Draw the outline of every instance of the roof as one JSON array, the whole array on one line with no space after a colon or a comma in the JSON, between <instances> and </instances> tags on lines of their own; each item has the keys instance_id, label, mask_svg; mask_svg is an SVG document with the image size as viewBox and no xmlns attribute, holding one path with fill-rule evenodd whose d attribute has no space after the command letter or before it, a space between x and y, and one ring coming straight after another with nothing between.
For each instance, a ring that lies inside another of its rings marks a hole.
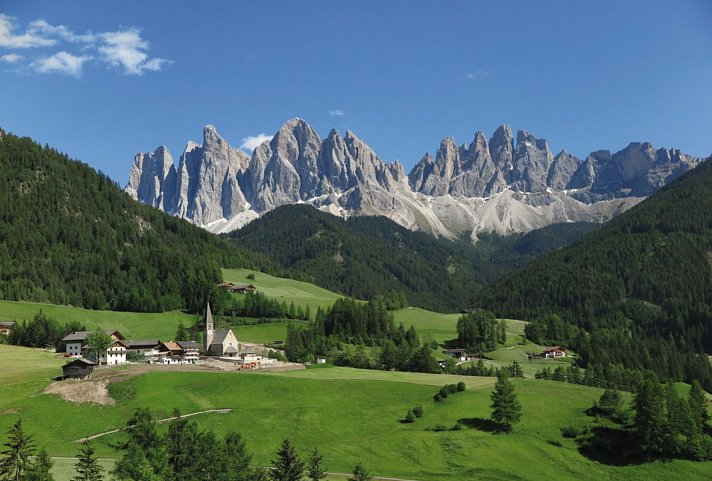
<instances>
[{"instance_id":1,"label":"roof","mask_svg":"<svg viewBox=\"0 0 712 481\"><path fill-rule=\"evenodd\" d=\"M195 349L199 350L200 349L200 345L198 342L194 341L177 341L178 345L185 350L190 349Z\"/></svg>"},{"instance_id":2,"label":"roof","mask_svg":"<svg viewBox=\"0 0 712 481\"><path fill-rule=\"evenodd\" d=\"M128 348L154 347L160 344L160 340L156 339L157 340L146 340L126 341L124 342Z\"/></svg>"},{"instance_id":3,"label":"roof","mask_svg":"<svg viewBox=\"0 0 712 481\"><path fill-rule=\"evenodd\" d=\"M0 321L0 327L13 327L16 325L16 321Z\"/></svg>"},{"instance_id":4,"label":"roof","mask_svg":"<svg viewBox=\"0 0 712 481\"><path fill-rule=\"evenodd\" d=\"M227 347L224 352L227 353L237 353L238 351L236 347L232 345L231 345Z\"/></svg>"},{"instance_id":5,"label":"roof","mask_svg":"<svg viewBox=\"0 0 712 481\"><path fill-rule=\"evenodd\" d=\"M97 364L93 362L84 358L79 358L72 361L71 361L64 365L63 364L63 368L66 367L77 364L81 364L87 366L94 366Z\"/></svg>"},{"instance_id":6,"label":"roof","mask_svg":"<svg viewBox=\"0 0 712 481\"><path fill-rule=\"evenodd\" d=\"M545 351L548 351L565 350L563 347L559 346L550 346L546 348Z\"/></svg>"},{"instance_id":7,"label":"roof","mask_svg":"<svg viewBox=\"0 0 712 481\"><path fill-rule=\"evenodd\" d=\"M467 350L460 348L456 349L447 349L445 352L449 354L463 353L467 353Z\"/></svg>"},{"instance_id":8,"label":"roof","mask_svg":"<svg viewBox=\"0 0 712 481\"><path fill-rule=\"evenodd\" d=\"M170 341L167 341L162 343L162 345L171 351L182 351L183 349L178 343Z\"/></svg>"},{"instance_id":9,"label":"roof","mask_svg":"<svg viewBox=\"0 0 712 481\"><path fill-rule=\"evenodd\" d=\"M206 316L205 321L206 325L209 324L213 324L213 319L211 311L209 302L207 303L206 312Z\"/></svg>"},{"instance_id":10,"label":"roof","mask_svg":"<svg viewBox=\"0 0 712 481\"><path fill-rule=\"evenodd\" d=\"M62 340L66 342L73 342L84 341L90 335L97 331L74 331L63 338ZM115 336L120 339L123 339L123 336L118 331L114 330L103 330L104 333L109 336Z\"/></svg>"},{"instance_id":11,"label":"roof","mask_svg":"<svg viewBox=\"0 0 712 481\"><path fill-rule=\"evenodd\" d=\"M222 344L230 332L231 333L232 333L231 329L226 329L228 330L218 330L214 332L214 335L211 344Z\"/></svg>"}]
</instances>

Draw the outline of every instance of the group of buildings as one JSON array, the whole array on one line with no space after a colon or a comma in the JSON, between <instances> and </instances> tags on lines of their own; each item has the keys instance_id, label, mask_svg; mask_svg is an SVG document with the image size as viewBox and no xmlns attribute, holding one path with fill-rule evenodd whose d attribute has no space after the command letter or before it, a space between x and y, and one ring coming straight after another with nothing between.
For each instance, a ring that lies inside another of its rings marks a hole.
<instances>
[{"instance_id":1,"label":"group of buildings","mask_svg":"<svg viewBox=\"0 0 712 481\"><path fill-rule=\"evenodd\" d=\"M201 356L224 358L239 358L243 365L250 367L259 367L259 363L262 359L253 348L249 348L239 343L231 329L215 330L210 305L207 304L202 345L195 341L162 341L158 339L142 340L126 340L118 330L107 330L103 332L112 340L106 350L100 353L96 362L85 358L90 348L87 341L93 333L92 331L76 331L64 336L65 356L75 358L63 367L63 374L65 378L87 377L96 365L112 366L126 363L129 352L139 353L142 357L138 358L154 364L195 364Z\"/></svg>"}]
</instances>

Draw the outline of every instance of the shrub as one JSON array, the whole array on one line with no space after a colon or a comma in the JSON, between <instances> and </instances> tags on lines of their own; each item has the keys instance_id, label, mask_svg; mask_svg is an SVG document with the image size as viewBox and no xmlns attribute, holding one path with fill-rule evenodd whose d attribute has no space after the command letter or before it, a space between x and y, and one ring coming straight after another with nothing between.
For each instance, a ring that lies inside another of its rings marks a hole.
<instances>
[{"instance_id":1,"label":"shrub","mask_svg":"<svg viewBox=\"0 0 712 481\"><path fill-rule=\"evenodd\" d=\"M573 439L588 432L588 428L584 426L569 426L561 428L562 437L566 438Z\"/></svg>"},{"instance_id":2,"label":"shrub","mask_svg":"<svg viewBox=\"0 0 712 481\"><path fill-rule=\"evenodd\" d=\"M456 393L458 390L457 386L454 384L448 384L447 387L448 392L452 394L452 393Z\"/></svg>"},{"instance_id":3,"label":"shrub","mask_svg":"<svg viewBox=\"0 0 712 481\"><path fill-rule=\"evenodd\" d=\"M415 421L416 417L412 409L408 411L404 419L404 422L408 423L412 423Z\"/></svg>"},{"instance_id":4,"label":"shrub","mask_svg":"<svg viewBox=\"0 0 712 481\"><path fill-rule=\"evenodd\" d=\"M461 392L464 391L465 391L466 387L465 383L462 381L461 381L457 383L457 391Z\"/></svg>"},{"instance_id":5,"label":"shrub","mask_svg":"<svg viewBox=\"0 0 712 481\"><path fill-rule=\"evenodd\" d=\"M251 273L247 275L247 279L254 280L255 278L255 277L254 273Z\"/></svg>"},{"instance_id":6,"label":"shrub","mask_svg":"<svg viewBox=\"0 0 712 481\"><path fill-rule=\"evenodd\" d=\"M146 362L146 358L144 354L140 352L133 350L128 350L126 353L126 357L127 361L134 362Z\"/></svg>"},{"instance_id":7,"label":"shrub","mask_svg":"<svg viewBox=\"0 0 712 481\"><path fill-rule=\"evenodd\" d=\"M448 386L444 386L440 389L439 393L442 398L446 398L448 397L450 393L448 388L446 387Z\"/></svg>"},{"instance_id":8,"label":"shrub","mask_svg":"<svg viewBox=\"0 0 712 481\"><path fill-rule=\"evenodd\" d=\"M443 398L443 396L439 393L437 393L434 397L434 401L436 402L440 402Z\"/></svg>"},{"instance_id":9,"label":"shrub","mask_svg":"<svg viewBox=\"0 0 712 481\"><path fill-rule=\"evenodd\" d=\"M412 411L415 416L415 417L419 418L423 416L423 410L422 406L418 405L419 406L414 407Z\"/></svg>"}]
</instances>

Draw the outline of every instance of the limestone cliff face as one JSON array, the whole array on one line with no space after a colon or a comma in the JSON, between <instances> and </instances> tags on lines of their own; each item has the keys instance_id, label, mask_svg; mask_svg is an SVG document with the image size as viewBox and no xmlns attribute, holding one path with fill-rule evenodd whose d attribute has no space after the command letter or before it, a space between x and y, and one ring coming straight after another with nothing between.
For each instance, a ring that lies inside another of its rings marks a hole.
<instances>
[{"instance_id":1,"label":"limestone cliff face","mask_svg":"<svg viewBox=\"0 0 712 481\"><path fill-rule=\"evenodd\" d=\"M202 144L188 142L176 169L169 151L163 146L150 153L140 153L135 156L125 191L138 200L217 232L223 232L238 228L265 212L285 204L306 203L337 215L384 215L405 226L440 236L452 237L484 231L493 231L504 234L522 232L557 222L606 220L635 204L684 172L696 166L701 160L672 149L655 149L648 143L632 143L620 152L597 151L582 160L565 151L553 156L545 140L523 130L517 132L516 143L510 126L500 125L489 140L483 131L476 132L472 141L458 146L453 138L444 138L433 156L427 152L407 176L401 163L384 163L370 147L349 130L342 136L334 129L324 139L304 120L296 118L285 123L269 142L264 142L253 151L252 156L228 144L211 125L204 127Z\"/></svg>"}]
</instances>

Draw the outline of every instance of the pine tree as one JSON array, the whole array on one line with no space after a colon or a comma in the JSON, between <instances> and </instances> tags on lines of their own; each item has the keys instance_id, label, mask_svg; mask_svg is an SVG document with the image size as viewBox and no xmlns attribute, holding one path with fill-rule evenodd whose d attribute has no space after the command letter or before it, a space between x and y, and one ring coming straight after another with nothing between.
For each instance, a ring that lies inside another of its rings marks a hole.
<instances>
[{"instance_id":1,"label":"pine tree","mask_svg":"<svg viewBox=\"0 0 712 481\"><path fill-rule=\"evenodd\" d=\"M270 473L270 477L272 481L301 481L302 474L304 470L304 464L299 458L296 452L288 439L285 439L272 462L272 469Z\"/></svg>"},{"instance_id":2,"label":"pine tree","mask_svg":"<svg viewBox=\"0 0 712 481\"><path fill-rule=\"evenodd\" d=\"M319 453L318 449L315 447L311 454L309 464L307 468L307 477L309 481L319 481L323 479L328 475L323 465L323 455Z\"/></svg>"},{"instance_id":3,"label":"pine tree","mask_svg":"<svg viewBox=\"0 0 712 481\"><path fill-rule=\"evenodd\" d=\"M704 391L698 381L694 380L691 387L688 398L688 403L690 407L694 421L697 426L700 430L705 427L709 419L709 416L707 410L707 402Z\"/></svg>"},{"instance_id":4,"label":"pine tree","mask_svg":"<svg viewBox=\"0 0 712 481\"><path fill-rule=\"evenodd\" d=\"M657 379L653 376L640 384L636 390L634 403L636 412L635 420L638 434L643 450L649 454L656 455L663 453L672 443L671 434L668 427L669 419L666 407L666 401L664 392Z\"/></svg>"},{"instance_id":5,"label":"pine tree","mask_svg":"<svg viewBox=\"0 0 712 481\"><path fill-rule=\"evenodd\" d=\"M190 334L181 320L179 323L176 331L175 338L176 341L189 341L190 339Z\"/></svg>"},{"instance_id":6,"label":"pine tree","mask_svg":"<svg viewBox=\"0 0 712 481\"><path fill-rule=\"evenodd\" d=\"M36 450L33 440L31 435L26 435L23 430L21 420L18 420L8 431L8 440L4 445L8 448L2 451L2 457L0 460L0 479L10 481L22 481L26 479L25 474L31 469L32 465L31 459Z\"/></svg>"},{"instance_id":7,"label":"pine tree","mask_svg":"<svg viewBox=\"0 0 712 481\"><path fill-rule=\"evenodd\" d=\"M51 472L51 469L54 464L45 448L43 448L38 453L31 467L27 472L27 479L33 481L54 481L54 478Z\"/></svg>"},{"instance_id":8,"label":"pine tree","mask_svg":"<svg viewBox=\"0 0 712 481\"><path fill-rule=\"evenodd\" d=\"M373 479L369 474L365 467L364 467L362 463L358 463L355 467L353 471L353 475L347 479L350 481L370 481Z\"/></svg>"},{"instance_id":9,"label":"pine tree","mask_svg":"<svg viewBox=\"0 0 712 481\"><path fill-rule=\"evenodd\" d=\"M220 459L223 479L231 481L247 481L251 474L250 466L251 456L247 451L244 440L239 433L232 431L227 433L223 440Z\"/></svg>"},{"instance_id":10,"label":"pine tree","mask_svg":"<svg viewBox=\"0 0 712 481\"><path fill-rule=\"evenodd\" d=\"M491 419L504 431L511 431L513 425L520 421L521 415L521 407L516 397L513 384L509 381L506 369L500 369L497 378L494 389L491 395L492 404L491 405L492 410Z\"/></svg>"},{"instance_id":11,"label":"pine tree","mask_svg":"<svg viewBox=\"0 0 712 481\"><path fill-rule=\"evenodd\" d=\"M75 465L75 470L77 475L70 479L73 481L103 481L104 477L103 473L104 471L103 467L99 465L96 457L95 456L95 451L91 446L87 439L83 444L79 455L77 455L78 461Z\"/></svg>"}]
</instances>

